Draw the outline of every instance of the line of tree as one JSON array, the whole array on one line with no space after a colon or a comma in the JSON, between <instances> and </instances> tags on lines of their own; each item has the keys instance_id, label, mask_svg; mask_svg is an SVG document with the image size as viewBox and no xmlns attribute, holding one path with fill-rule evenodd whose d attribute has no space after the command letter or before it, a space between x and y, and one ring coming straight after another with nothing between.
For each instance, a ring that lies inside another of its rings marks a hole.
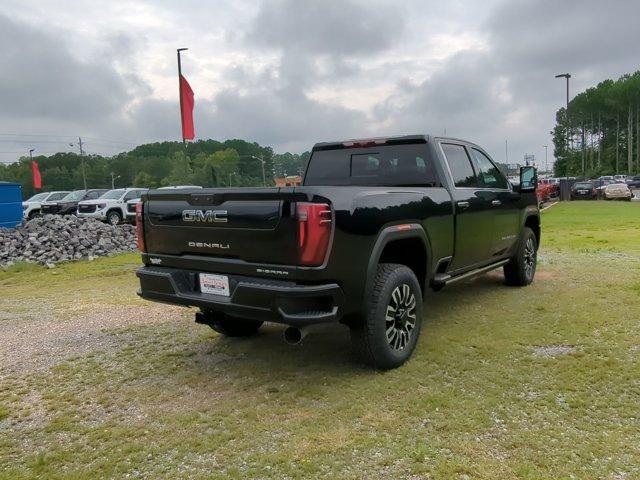
<instances>
[{"instance_id":1,"label":"line of tree","mask_svg":"<svg viewBox=\"0 0 640 480\"><path fill-rule=\"evenodd\" d=\"M556 125L553 131L554 150L556 159L554 170L557 176L574 176L593 177L601 175L632 174L640 172L640 71L624 75L616 81L609 79L577 95L569 102L569 115L564 107L556 113Z\"/></svg>"},{"instance_id":2,"label":"line of tree","mask_svg":"<svg viewBox=\"0 0 640 480\"><path fill-rule=\"evenodd\" d=\"M109 157L97 155L79 155L75 153L58 153L47 156L34 156L42 173L43 191L83 189L86 178L87 188L111 188L113 175L116 188L133 186L154 188L169 185L200 185L204 187L243 186L263 186L263 167L261 158L264 162L264 176L267 185L274 185L274 179L290 175L298 175L304 168L309 157L309 151L302 154L275 154L271 148L237 139L223 141L201 140L184 145L180 142L164 142L141 145L128 152ZM24 197L29 197L34 193L30 161L28 157L21 157L18 161L7 165L0 164L0 180L22 183Z\"/></svg>"}]
</instances>

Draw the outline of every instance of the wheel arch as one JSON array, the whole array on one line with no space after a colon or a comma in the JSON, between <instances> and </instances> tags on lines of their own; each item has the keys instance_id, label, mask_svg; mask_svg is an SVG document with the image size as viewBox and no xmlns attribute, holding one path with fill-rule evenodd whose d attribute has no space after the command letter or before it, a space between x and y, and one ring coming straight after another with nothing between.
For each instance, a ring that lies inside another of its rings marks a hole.
<instances>
[{"instance_id":1,"label":"wheel arch","mask_svg":"<svg viewBox=\"0 0 640 480\"><path fill-rule=\"evenodd\" d=\"M429 261L432 257L430 241L423 227L419 224L403 224L390 226L383 229L378 236L374 245L368 262L366 283L364 293L363 304L365 305L370 296L378 265L383 262L404 264L415 273L421 288L423 295L429 283L431 272Z\"/></svg>"},{"instance_id":2,"label":"wheel arch","mask_svg":"<svg viewBox=\"0 0 640 480\"><path fill-rule=\"evenodd\" d=\"M538 248L541 240L541 230L540 219L539 215L535 214L531 214L527 216L526 215L523 226L531 229L534 233L536 237L536 241Z\"/></svg>"}]
</instances>

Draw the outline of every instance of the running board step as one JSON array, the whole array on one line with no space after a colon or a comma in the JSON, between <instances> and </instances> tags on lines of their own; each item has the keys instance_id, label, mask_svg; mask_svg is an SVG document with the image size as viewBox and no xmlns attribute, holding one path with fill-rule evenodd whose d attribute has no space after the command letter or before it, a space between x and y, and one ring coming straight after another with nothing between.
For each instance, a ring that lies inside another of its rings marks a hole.
<instances>
[{"instance_id":1,"label":"running board step","mask_svg":"<svg viewBox=\"0 0 640 480\"><path fill-rule=\"evenodd\" d=\"M510 260L502 260L502 261L488 265L484 267L478 268L457 276L453 276L446 274L438 274L434 276L433 281L434 285L442 286L454 283L463 280L471 278L478 275L483 274L507 264Z\"/></svg>"}]
</instances>

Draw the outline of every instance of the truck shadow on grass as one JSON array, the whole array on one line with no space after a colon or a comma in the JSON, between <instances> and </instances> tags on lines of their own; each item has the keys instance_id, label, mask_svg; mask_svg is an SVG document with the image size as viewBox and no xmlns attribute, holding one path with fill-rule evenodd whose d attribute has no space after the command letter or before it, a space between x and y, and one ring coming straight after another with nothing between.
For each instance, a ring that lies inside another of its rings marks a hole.
<instances>
[{"instance_id":1,"label":"truck shadow on grass","mask_svg":"<svg viewBox=\"0 0 640 480\"><path fill-rule=\"evenodd\" d=\"M205 371L218 369L220 355L227 359L222 362L231 370L260 371L278 378L283 371L312 371L317 373L319 369L331 374L351 373L355 371L372 371L368 367L358 363L351 351L348 327L340 324L315 325L299 345L287 345L283 338L284 326L273 324L265 324L256 336L244 339L228 338L213 333L197 346L196 354L192 357L195 362L194 367ZM470 316L465 316L464 311L473 305L482 305L486 298L516 294L517 290L504 284L504 278L501 273L495 272L448 287L437 293L428 290L424 303L424 314L421 338L416 348L417 362L426 360L423 354L428 347L437 347L439 327L446 326L449 318L454 317L459 321L468 321L470 326L475 320ZM204 334L206 327L199 326Z\"/></svg>"}]
</instances>

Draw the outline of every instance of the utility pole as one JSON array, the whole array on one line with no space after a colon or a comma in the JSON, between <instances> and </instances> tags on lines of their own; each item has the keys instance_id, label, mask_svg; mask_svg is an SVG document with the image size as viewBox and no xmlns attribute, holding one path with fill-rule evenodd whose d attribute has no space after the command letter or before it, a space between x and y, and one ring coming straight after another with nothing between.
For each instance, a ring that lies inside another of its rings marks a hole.
<instances>
[{"instance_id":1,"label":"utility pole","mask_svg":"<svg viewBox=\"0 0 640 480\"><path fill-rule=\"evenodd\" d=\"M78 142L77 146L79 147L81 164L81 169L83 180L84 189L87 190L87 185L85 168L84 157L83 142L81 138L82 137L78 137ZM72 143L68 143L70 147L76 146Z\"/></svg>"},{"instance_id":2,"label":"utility pole","mask_svg":"<svg viewBox=\"0 0 640 480\"><path fill-rule=\"evenodd\" d=\"M182 89L181 58L181 51L189 50L187 48L178 48L177 51L178 73L179 89L180 112L181 126L181 131L183 144L186 148L186 141L184 137L184 127L183 110L182 93Z\"/></svg>"}]
</instances>

